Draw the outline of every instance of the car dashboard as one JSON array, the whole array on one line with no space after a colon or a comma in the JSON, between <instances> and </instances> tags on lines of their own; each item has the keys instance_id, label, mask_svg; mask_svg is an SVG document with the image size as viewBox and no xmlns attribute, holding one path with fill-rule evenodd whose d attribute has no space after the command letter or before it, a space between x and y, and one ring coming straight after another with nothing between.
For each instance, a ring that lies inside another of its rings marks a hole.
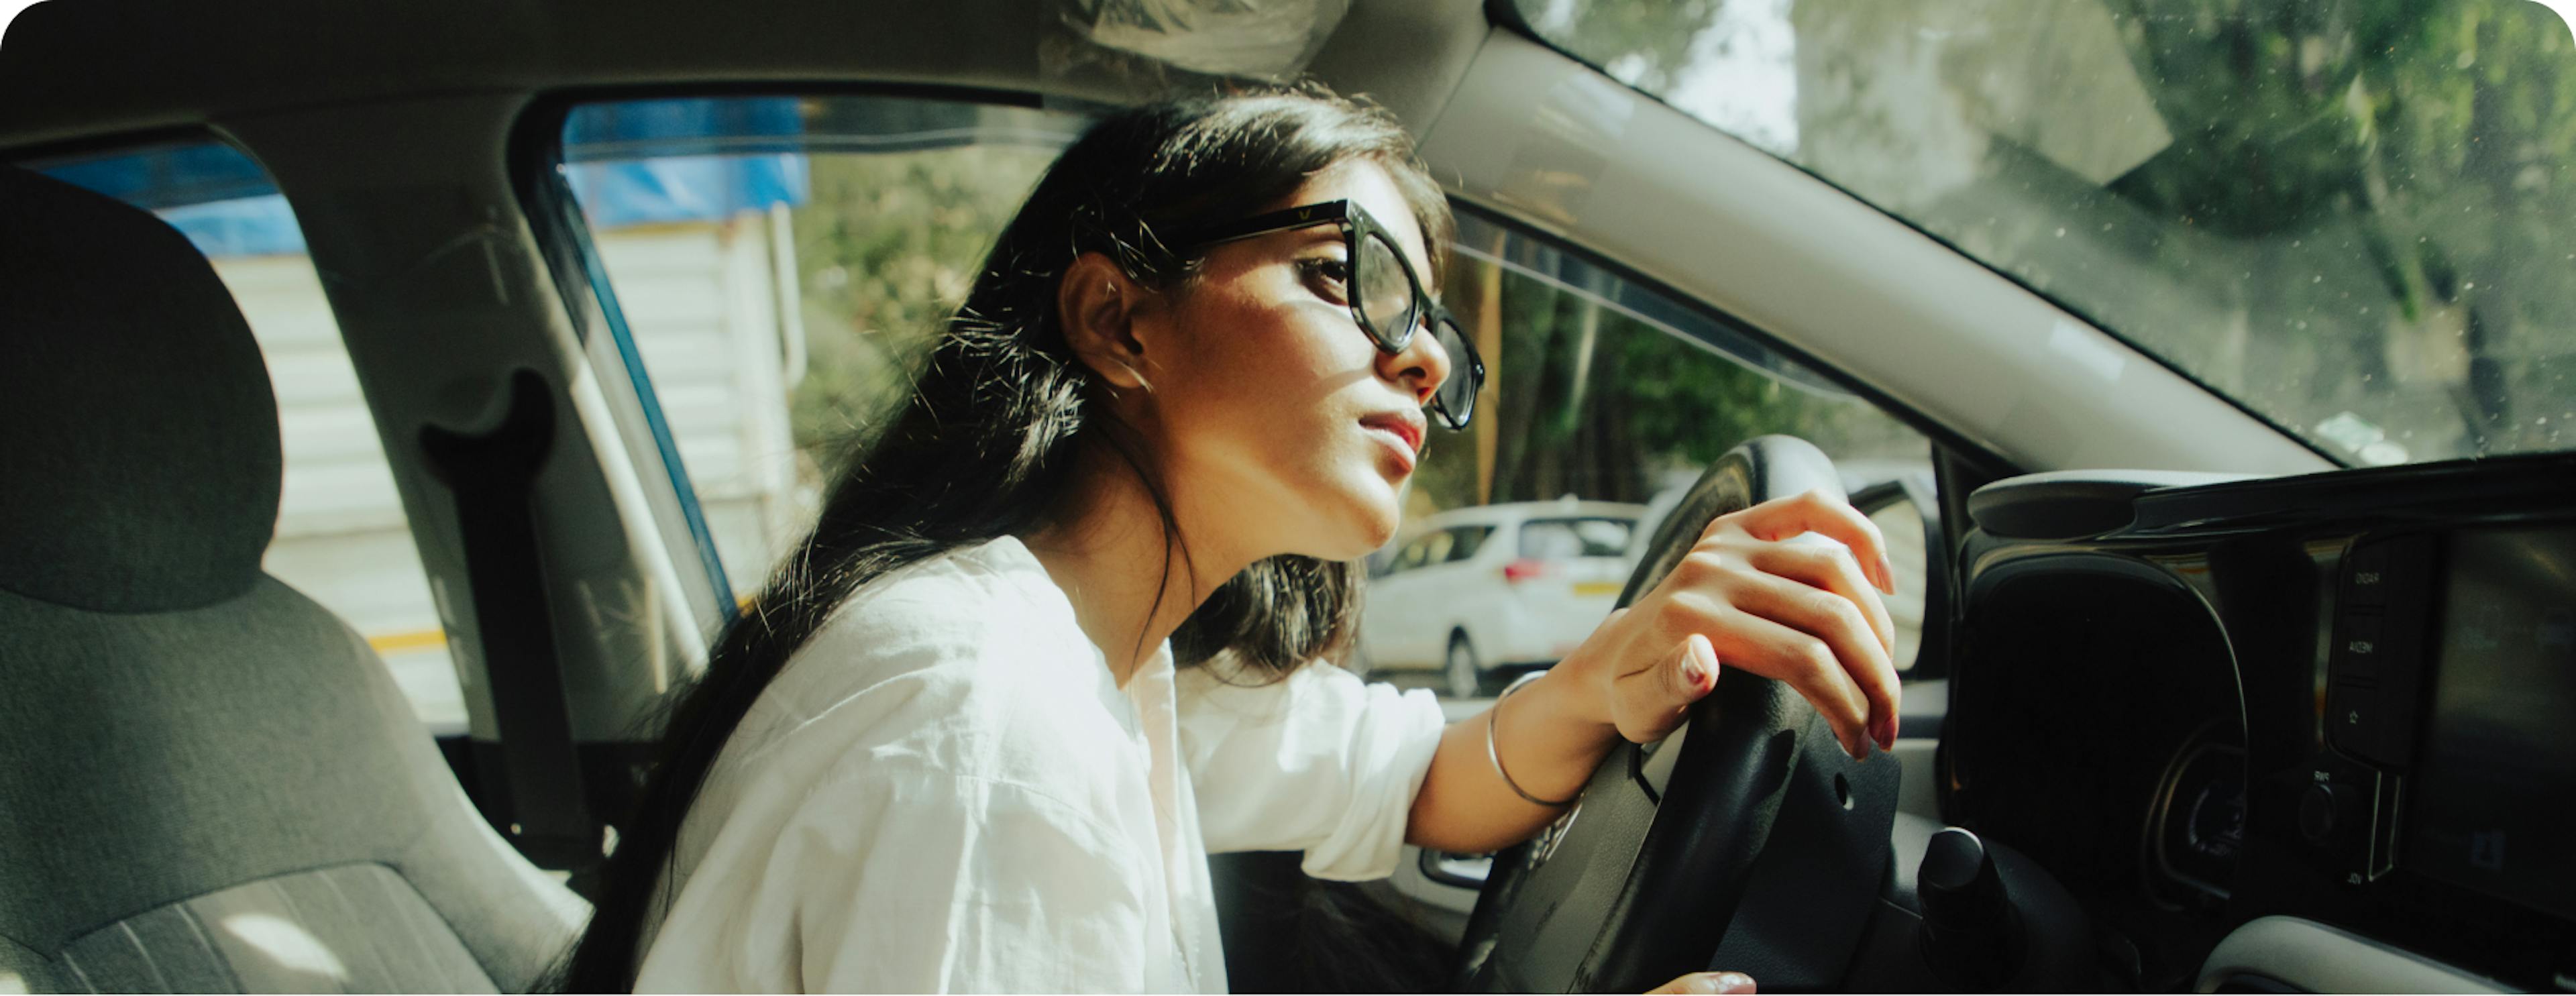
<instances>
[{"instance_id":1,"label":"car dashboard","mask_svg":"<svg viewBox=\"0 0 2576 996\"><path fill-rule=\"evenodd\" d=\"M2576 972L2576 739L2565 732L2576 696L2576 459L2553 454L2248 480L2147 473L2077 472L2009 478L1975 492L1959 561L1962 599L1950 702L1936 774L1944 819L2028 857L2066 888L2088 916L2107 984L2146 990L2387 987L2387 976L2354 978L2374 952L2450 974L2444 988L2558 989ZM2248 930L2288 919L2316 928L2296 939L2250 942Z\"/></svg>"}]
</instances>

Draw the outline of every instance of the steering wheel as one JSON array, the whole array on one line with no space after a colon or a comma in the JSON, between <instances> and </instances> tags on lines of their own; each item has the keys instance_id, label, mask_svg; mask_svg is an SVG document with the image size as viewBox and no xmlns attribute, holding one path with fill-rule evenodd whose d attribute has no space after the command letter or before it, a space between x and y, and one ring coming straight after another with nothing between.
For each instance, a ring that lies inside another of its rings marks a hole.
<instances>
[{"instance_id":1,"label":"steering wheel","mask_svg":"<svg viewBox=\"0 0 2576 996\"><path fill-rule=\"evenodd\" d=\"M1887 874L1899 773L1894 757L1877 753L1866 764L1849 759L1814 707L1787 684L1729 668L1680 728L1657 745L1620 744L1598 766L1575 805L1533 839L1497 853L1462 942L1457 981L1463 991L1641 992L1689 972L1714 968L1749 972L1767 992L1831 987L1844 977ZM1714 463L1659 526L1617 604L1624 607L1651 590L1682 560L1715 518L1767 500L1820 488L1843 495L1833 463L1810 442L1773 434L1742 443Z\"/></svg>"}]
</instances>

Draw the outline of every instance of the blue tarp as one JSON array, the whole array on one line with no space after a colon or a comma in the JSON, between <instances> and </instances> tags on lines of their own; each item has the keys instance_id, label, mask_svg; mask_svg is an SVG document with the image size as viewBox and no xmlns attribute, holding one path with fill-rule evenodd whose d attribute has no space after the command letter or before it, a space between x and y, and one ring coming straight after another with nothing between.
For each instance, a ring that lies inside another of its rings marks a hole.
<instances>
[{"instance_id":1,"label":"blue tarp","mask_svg":"<svg viewBox=\"0 0 2576 996\"><path fill-rule=\"evenodd\" d=\"M219 201L162 209L156 213L182 232L208 257L246 255L301 254L307 251L301 232L283 195L274 193L255 197Z\"/></svg>"},{"instance_id":2,"label":"blue tarp","mask_svg":"<svg viewBox=\"0 0 2576 996\"><path fill-rule=\"evenodd\" d=\"M809 194L806 158L799 148L804 124L795 97L761 97L641 101L583 106L568 116L564 131L564 170L578 200L595 229L659 222L721 219L746 210L766 210L772 203L801 204Z\"/></svg>"},{"instance_id":3,"label":"blue tarp","mask_svg":"<svg viewBox=\"0 0 2576 996\"><path fill-rule=\"evenodd\" d=\"M153 211L182 232L207 256L304 253L305 242L285 201L263 169L232 146L211 141L58 164L42 168L43 173Z\"/></svg>"},{"instance_id":4,"label":"blue tarp","mask_svg":"<svg viewBox=\"0 0 2576 996\"><path fill-rule=\"evenodd\" d=\"M44 166L42 173L155 211L178 206L277 194L277 189L263 169L232 146L210 141L181 145L171 145L110 157L79 160Z\"/></svg>"},{"instance_id":5,"label":"blue tarp","mask_svg":"<svg viewBox=\"0 0 2576 996\"><path fill-rule=\"evenodd\" d=\"M565 173L594 227L722 219L744 210L765 210L771 203L802 204L808 196L806 160L796 146L804 129L795 98L646 100L576 108L565 125ZM46 166L41 172L157 212L209 256L303 253L306 245L287 203L261 167L230 145L210 141Z\"/></svg>"}]
</instances>

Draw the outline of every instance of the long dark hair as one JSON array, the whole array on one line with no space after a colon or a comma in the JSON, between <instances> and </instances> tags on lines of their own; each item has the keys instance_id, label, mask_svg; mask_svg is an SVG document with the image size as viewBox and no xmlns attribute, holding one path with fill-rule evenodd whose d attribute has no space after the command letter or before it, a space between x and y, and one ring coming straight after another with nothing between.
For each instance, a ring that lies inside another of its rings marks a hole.
<instances>
[{"instance_id":1,"label":"long dark hair","mask_svg":"<svg viewBox=\"0 0 2576 996\"><path fill-rule=\"evenodd\" d=\"M1068 351L1056 312L1057 283L1081 253L1102 252L1146 287L1179 288L1194 274L1196 259L1167 245L1157 234L1254 213L1289 195L1311 175L1345 160L1367 160L1386 168L1410 203L1428 243L1434 280L1442 271L1453 224L1446 202L1414 157L1409 135L1384 111L1307 85L1234 92L1132 108L1098 121L1053 164L998 240L964 303L944 329L901 409L831 487L813 532L795 546L747 609L716 636L705 673L674 709L636 812L619 825L619 844L601 872L595 912L560 981L572 991L630 991L656 890L671 878L678 831L721 749L756 699L829 615L869 581L936 554L1045 526L1082 445L1105 445L1142 476L1162 510L1168 547L1180 539L1154 473L1096 401L1091 373ZM1280 555L1259 562L1219 586L1172 636L1176 662L1187 667L1228 652L1254 673L1276 675L1341 650L1358 603L1352 564Z\"/></svg>"}]
</instances>

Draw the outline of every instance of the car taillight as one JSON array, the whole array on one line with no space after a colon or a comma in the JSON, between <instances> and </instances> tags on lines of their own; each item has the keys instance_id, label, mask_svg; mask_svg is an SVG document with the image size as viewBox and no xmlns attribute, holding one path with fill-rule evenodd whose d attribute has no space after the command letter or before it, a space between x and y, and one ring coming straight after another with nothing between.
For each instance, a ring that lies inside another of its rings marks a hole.
<instances>
[{"instance_id":1,"label":"car taillight","mask_svg":"<svg viewBox=\"0 0 2576 996\"><path fill-rule=\"evenodd\" d=\"M1546 572L1546 561L1528 558L1521 558L1506 563L1502 569L1503 577L1507 582L1516 583L1540 577Z\"/></svg>"}]
</instances>

